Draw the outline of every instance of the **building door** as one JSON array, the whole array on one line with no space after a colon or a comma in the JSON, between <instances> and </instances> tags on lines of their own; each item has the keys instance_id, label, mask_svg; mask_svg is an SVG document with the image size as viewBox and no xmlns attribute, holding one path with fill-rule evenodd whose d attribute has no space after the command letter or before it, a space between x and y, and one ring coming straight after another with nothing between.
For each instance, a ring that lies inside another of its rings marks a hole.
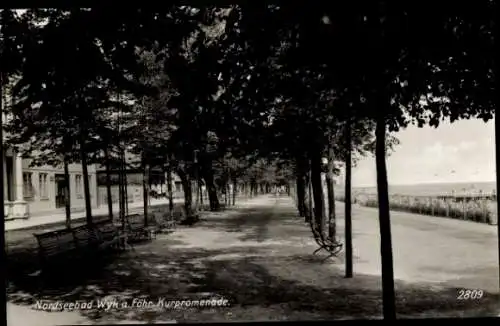
<instances>
[{"instance_id":1,"label":"building door","mask_svg":"<svg viewBox=\"0 0 500 326\"><path fill-rule=\"evenodd\" d=\"M56 195L55 199L56 201L56 208L61 208L65 206L66 196L65 187L66 181L64 177L64 174L57 174L55 175Z\"/></svg>"}]
</instances>

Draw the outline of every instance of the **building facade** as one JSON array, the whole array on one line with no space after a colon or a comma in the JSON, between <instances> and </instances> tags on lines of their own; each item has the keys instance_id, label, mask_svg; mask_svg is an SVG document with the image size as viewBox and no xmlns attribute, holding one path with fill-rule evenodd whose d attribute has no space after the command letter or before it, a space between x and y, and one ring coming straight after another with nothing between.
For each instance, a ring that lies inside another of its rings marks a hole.
<instances>
[{"instance_id":1,"label":"building facade","mask_svg":"<svg viewBox=\"0 0 500 326\"><path fill-rule=\"evenodd\" d=\"M66 200L64 168L52 166L30 167L31 160L23 158L12 149L5 146L2 155L3 164L2 179L4 190L4 210L6 219L27 218L51 214L64 213ZM82 168L81 164L69 164L70 181L70 204L73 211L83 210L85 206L84 188ZM97 188L96 169L94 165L88 165L88 173L91 203L93 207L97 207ZM8 107L13 104L8 85L4 90L2 99L7 109L2 112L2 122L6 123L11 119L10 115L4 113L9 111ZM7 136L4 132L3 144L5 144Z\"/></svg>"},{"instance_id":2,"label":"building facade","mask_svg":"<svg viewBox=\"0 0 500 326\"><path fill-rule=\"evenodd\" d=\"M14 151L10 149L6 149L2 155L3 165L2 177L4 190L4 206L5 218L25 218L29 216L27 203L24 199L23 186L23 174L22 170L23 166L23 162L21 157L16 155Z\"/></svg>"},{"instance_id":3,"label":"building facade","mask_svg":"<svg viewBox=\"0 0 500 326\"><path fill-rule=\"evenodd\" d=\"M30 167L31 160L23 158L17 155L13 150L9 149L4 152L3 158L3 177L5 218L7 219L36 217L38 215L42 215L62 213L65 211L65 206L66 196L64 187L65 183L64 170L62 166L58 167L50 166ZM81 164L69 164L70 184L70 201L72 210L77 211L85 207L83 176ZM93 207L97 207L97 192L96 171L95 166L89 164L88 169L91 203Z\"/></svg>"},{"instance_id":4,"label":"building facade","mask_svg":"<svg viewBox=\"0 0 500 326\"><path fill-rule=\"evenodd\" d=\"M143 199L143 176L141 172L134 169L130 169L126 171L127 178L127 200L129 203L140 202L142 203ZM150 194L154 192L158 196L166 198L168 186L167 185L167 176L160 171L156 171L150 183ZM104 167L97 167L98 201L98 206L107 205L107 197L106 172ZM111 178L111 193L112 203L119 203L118 171L111 171L110 180ZM177 174L173 173L172 178L172 189L174 198L179 198L183 196L181 181Z\"/></svg>"}]
</instances>

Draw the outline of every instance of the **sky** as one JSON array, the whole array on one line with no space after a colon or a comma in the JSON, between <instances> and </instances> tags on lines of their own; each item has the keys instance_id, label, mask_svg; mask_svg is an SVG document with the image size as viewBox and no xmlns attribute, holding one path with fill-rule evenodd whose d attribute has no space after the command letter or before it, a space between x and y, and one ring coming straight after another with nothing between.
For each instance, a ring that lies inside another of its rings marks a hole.
<instances>
[{"instance_id":1,"label":"sky","mask_svg":"<svg viewBox=\"0 0 500 326\"><path fill-rule=\"evenodd\" d=\"M393 153L387 158L388 178L389 184L396 185L425 183L460 182L489 182L495 180L495 154L494 131L494 119L486 123L481 120L465 120L452 123L444 122L436 129L428 127L420 128L412 126L395 134L400 142ZM374 157L365 157L353 169L352 181L353 187L369 187L376 186L376 173Z\"/></svg>"}]
</instances>

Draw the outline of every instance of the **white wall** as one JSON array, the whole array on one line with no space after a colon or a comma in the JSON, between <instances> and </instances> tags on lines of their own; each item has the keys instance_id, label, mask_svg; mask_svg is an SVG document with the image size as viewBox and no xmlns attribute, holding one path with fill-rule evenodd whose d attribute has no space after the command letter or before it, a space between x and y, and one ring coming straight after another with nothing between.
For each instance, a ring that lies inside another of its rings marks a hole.
<instances>
[{"instance_id":1,"label":"white wall","mask_svg":"<svg viewBox=\"0 0 500 326\"><path fill-rule=\"evenodd\" d=\"M30 215L35 215L41 212L52 211L57 209L56 204L57 186L55 178L56 174L64 175L64 171L63 167L46 166L36 167L29 167L30 160L26 158L23 162L23 173L31 173L33 195L31 198L24 196L27 202ZM81 164L69 164L70 184L70 202L72 208L84 208L85 206L83 183L83 174ZM90 193L91 197L91 203L93 207L97 207L97 184L96 179L95 166L89 164L88 168ZM40 191L40 174L47 174L47 196L42 198ZM77 191L76 179L79 174L82 181L79 189Z\"/></svg>"}]
</instances>

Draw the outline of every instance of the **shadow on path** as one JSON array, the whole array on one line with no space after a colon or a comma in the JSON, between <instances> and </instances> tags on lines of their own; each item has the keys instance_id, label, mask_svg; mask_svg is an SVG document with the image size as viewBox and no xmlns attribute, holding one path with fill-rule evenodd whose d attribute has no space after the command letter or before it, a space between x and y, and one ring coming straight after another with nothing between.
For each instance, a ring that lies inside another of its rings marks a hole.
<instances>
[{"instance_id":1,"label":"shadow on path","mask_svg":"<svg viewBox=\"0 0 500 326\"><path fill-rule=\"evenodd\" d=\"M158 320L199 321L320 320L331 319L378 318L381 314L381 289L379 276L356 275L354 279L344 279L339 271L340 260L325 265L320 263L321 257L311 255L314 246L304 241L303 237L311 237L302 221L294 215L287 202L281 200L273 207L274 201L266 200L261 205L229 211L224 214L207 215L199 226L192 228L182 228L170 235L161 235L153 242L136 246L136 251L127 252L108 260L101 266L85 273L68 275L67 282L47 283L38 276L29 276L20 270L15 278L9 275L9 301L19 304L32 304L37 300L62 300L66 302L77 300L115 300L129 303L129 307L109 310L95 309L80 312L95 322L126 320L136 320L151 323ZM474 301L456 301L457 289L447 289L397 282L398 311L401 316L483 316L497 313L498 297L486 293L483 299ZM133 301L141 298L155 302L162 298L170 300L213 298L222 296L230 301L230 307L166 309L159 307L144 308L130 307Z\"/></svg>"}]
</instances>

